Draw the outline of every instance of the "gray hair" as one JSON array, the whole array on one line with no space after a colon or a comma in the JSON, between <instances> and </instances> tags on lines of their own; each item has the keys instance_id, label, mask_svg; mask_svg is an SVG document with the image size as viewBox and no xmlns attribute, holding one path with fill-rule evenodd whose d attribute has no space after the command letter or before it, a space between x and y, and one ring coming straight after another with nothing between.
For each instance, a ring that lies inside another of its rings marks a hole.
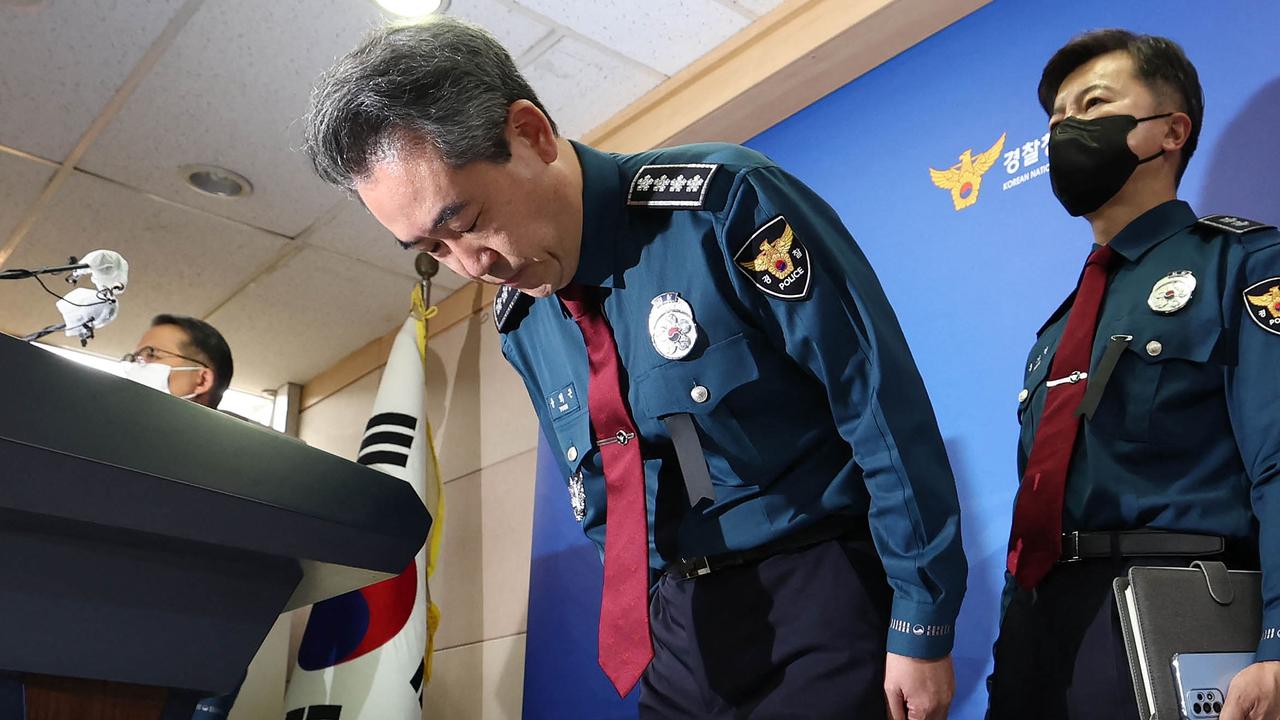
<instances>
[{"instance_id":1,"label":"gray hair","mask_svg":"<svg viewBox=\"0 0 1280 720\"><path fill-rule=\"evenodd\" d=\"M420 24L380 28L374 31L322 76L313 92L305 126L304 149L321 179L349 191L372 171L373 166L405 145L425 144L436 149L447 164L458 167L479 159L502 164L511 158L504 131L510 106L521 99L530 101L546 115L546 111L508 53L492 35L477 27L445 15ZM548 114L553 132L559 132Z\"/></svg>"}]
</instances>

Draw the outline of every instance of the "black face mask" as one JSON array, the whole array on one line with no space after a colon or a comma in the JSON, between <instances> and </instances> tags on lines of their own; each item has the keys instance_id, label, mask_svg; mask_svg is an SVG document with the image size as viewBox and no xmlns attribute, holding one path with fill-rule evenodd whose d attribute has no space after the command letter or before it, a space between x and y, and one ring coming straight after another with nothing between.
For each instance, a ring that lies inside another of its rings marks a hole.
<instances>
[{"instance_id":1,"label":"black face mask","mask_svg":"<svg viewBox=\"0 0 1280 720\"><path fill-rule=\"evenodd\" d=\"M1088 120L1069 117L1058 123L1051 132L1049 142L1050 174L1053 191L1069 214L1076 217L1094 212L1116 195L1139 165L1163 156L1164 150L1141 160L1128 146L1127 137L1139 122L1171 116L1171 112L1139 118L1129 115L1106 116Z\"/></svg>"}]
</instances>

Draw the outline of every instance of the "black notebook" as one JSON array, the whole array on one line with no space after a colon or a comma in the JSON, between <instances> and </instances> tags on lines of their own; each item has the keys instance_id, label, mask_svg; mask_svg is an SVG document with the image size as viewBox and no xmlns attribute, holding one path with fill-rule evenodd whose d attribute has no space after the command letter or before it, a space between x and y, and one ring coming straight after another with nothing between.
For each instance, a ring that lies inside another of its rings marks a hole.
<instances>
[{"instance_id":1,"label":"black notebook","mask_svg":"<svg viewBox=\"0 0 1280 720\"><path fill-rule=\"evenodd\" d=\"M1117 578L1113 584L1141 718L1152 720L1177 720L1182 716L1171 663L1176 654L1215 652L1254 652L1260 639L1261 627L1261 573L1252 571L1229 571L1221 562L1196 562L1190 567L1132 567L1126 577Z\"/></svg>"}]
</instances>

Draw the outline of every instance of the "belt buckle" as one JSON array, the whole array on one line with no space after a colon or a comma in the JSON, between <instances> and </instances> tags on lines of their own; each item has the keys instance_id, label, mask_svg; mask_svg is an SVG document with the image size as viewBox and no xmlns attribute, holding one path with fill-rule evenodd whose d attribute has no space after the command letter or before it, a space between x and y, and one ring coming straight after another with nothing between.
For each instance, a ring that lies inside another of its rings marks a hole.
<instances>
[{"instance_id":1,"label":"belt buckle","mask_svg":"<svg viewBox=\"0 0 1280 720\"><path fill-rule=\"evenodd\" d=\"M1073 563L1081 561L1083 559L1080 555L1079 535L1079 531L1073 531L1064 535L1070 540L1069 553L1064 552L1064 555L1069 555L1064 559L1060 561L1064 563Z\"/></svg>"},{"instance_id":2,"label":"belt buckle","mask_svg":"<svg viewBox=\"0 0 1280 720\"><path fill-rule=\"evenodd\" d=\"M713 570L706 555L689 560L683 560L682 575L684 579L690 579L710 574Z\"/></svg>"}]
</instances>

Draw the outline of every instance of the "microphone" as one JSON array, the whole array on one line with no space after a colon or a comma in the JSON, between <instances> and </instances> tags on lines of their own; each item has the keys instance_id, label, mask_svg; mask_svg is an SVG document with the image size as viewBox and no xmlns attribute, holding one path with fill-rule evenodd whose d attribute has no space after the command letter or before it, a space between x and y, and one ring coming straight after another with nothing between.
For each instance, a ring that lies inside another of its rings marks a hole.
<instances>
[{"instance_id":1,"label":"microphone","mask_svg":"<svg viewBox=\"0 0 1280 720\"><path fill-rule=\"evenodd\" d=\"M128 282L128 263L118 252L107 250L94 250L84 256L81 261L85 268L74 270L68 278L68 282L75 283L79 278L88 275L95 286L100 290L110 290L116 293L122 293L125 289Z\"/></svg>"},{"instance_id":2,"label":"microphone","mask_svg":"<svg viewBox=\"0 0 1280 720\"><path fill-rule=\"evenodd\" d=\"M75 288L55 304L63 319L63 328L54 329L65 329L65 335L69 337L78 335L82 346L86 345L88 340L94 337L94 330L105 326L114 321L119 312L118 301L113 298L103 299L99 291L95 291L88 288Z\"/></svg>"}]
</instances>

